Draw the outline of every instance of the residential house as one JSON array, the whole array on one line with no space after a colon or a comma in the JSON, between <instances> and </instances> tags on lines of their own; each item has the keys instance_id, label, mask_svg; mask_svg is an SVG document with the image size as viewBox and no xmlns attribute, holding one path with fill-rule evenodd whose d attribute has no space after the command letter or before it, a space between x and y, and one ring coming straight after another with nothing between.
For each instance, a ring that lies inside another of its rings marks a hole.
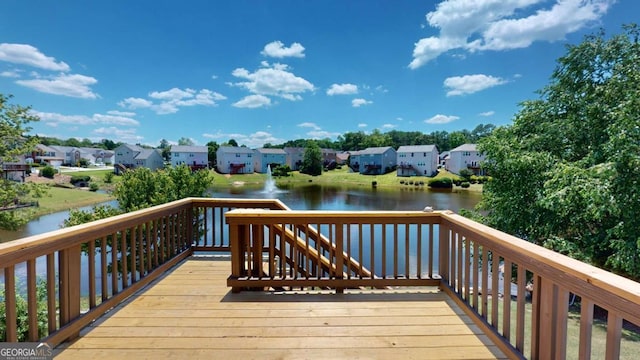
<instances>
[{"instance_id":1,"label":"residential house","mask_svg":"<svg viewBox=\"0 0 640 360\"><path fill-rule=\"evenodd\" d=\"M295 171L299 170L303 162L304 158L305 148L299 147L286 147L282 150L284 150L286 154L286 163L291 169Z\"/></svg>"},{"instance_id":2,"label":"residential house","mask_svg":"<svg viewBox=\"0 0 640 360\"><path fill-rule=\"evenodd\" d=\"M480 154L477 150L476 144L464 144L450 151L449 158L446 164L446 169L450 172L457 174L459 174L462 169L469 169L476 175L484 175L484 172L481 168L481 164L485 159L484 155Z\"/></svg>"},{"instance_id":3,"label":"residential house","mask_svg":"<svg viewBox=\"0 0 640 360\"><path fill-rule=\"evenodd\" d=\"M330 149L322 148L321 151L323 162L323 164L325 167L332 163L336 163L337 158L336 157L337 152L333 149Z\"/></svg>"},{"instance_id":4,"label":"residential house","mask_svg":"<svg viewBox=\"0 0 640 360\"><path fill-rule=\"evenodd\" d=\"M360 170L360 157L361 151L350 151L348 152L349 156L348 158L349 160L349 165L353 172L359 172Z\"/></svg>"},{"instance_id":5,"label":"residential house","mask_svg":"<svg viewBox=\"0 0 640 360\"><path fill-rule=\"evenodd\" d=\"M450 155L450 151L445 151L439 154L439 166L443 168L446 168L446 164L448 160Z\"/></svg>"},{"instance_id":6,"label":"residential house","mask_svg":"<svg viewBox=\"0 0 640 360\"><path fill-rule=\"evenodd\" d=\"M208 164L208 146L185 146L175 145L171 147L171 164L174 168L179 165L185 164L193 170L207 168Z\"/></svg>"},{"instance_id":7,"label":"residential house","mask_svg":"<svg viewBox=\"0 0 640 360\"><path fill-rule=\"evenodd\" d=\"M52 146L48 146L41 144L37 144L32 152L28 157L31 158L31 162L49 165L55 168L59 168L65 160L64 153L63 151L59 150Z\"/></svg>"},{"instance_id":8,"label":"residential house","mask_svg":"<svg viewBox=\"0 0 640 360\"><path fill-rule=\"evenodd\" d=\"M431 176L438 171L437 170L439 161L438 148L434 145L414 145L412 146L400 146L397 151L397 176Z\"/></svg>"},{"instance_id":9,"label":"residential house","mask_svg":"<svg viewBox=\"0 0 640 360\"><path fill-rule=\"evenodd\" d=\"M58 167L61 165L78 166L80 163L83 158L87 164L92 165L111 163L113 162L114 152L100 148L62 146L56 145L46 146L38 143L32 156L35 162L51 164L51 166Z\"/></svg>"},{"instance_id":10,"label":"residential house","mask_svg":"<svg viewBox=\"0 0 640 360\"><path fill-rule=\"evenodd\" d=\"M0 173L3 179L7 180L23 182L31 170L31 164L26 162L26 157L23 155L15 158L10 161L4 161L0 160Z\"/></svg>"},{"instance_id":11,"label":"residential house","mask_svg":"<svg viewBox=\"0 0 640 360\"><path fill-rule=\"evenodd\" d=\"M287 153L283 149L271 148L259 148L254 150L254 159L253 157L254 169L255 171L261 173L266 173L269 165L273 167L278 165L282 165L286 164L286 157Z\"/></svg>"},{"instance_id":12,"label":"residential house","mask_svg":"<svg viewBox=\"0 0 640 360\"><path fill-rule=\"evenodd\" d=\"M143 167L155 170L162 168L164 164L163 158L160 151L156 149L146 149L137 145L127 144L122 144L114 150L115 154L115 159L114 166L117 173L118 173L129 168L134 168Z\"/></svg>"},{"instance_id":13,"label":"residential house","mask_svg":"<svg viewBox=\"0 0 640 360\"><path fill-rule=\"evenodd\" d=\"M339 153L336 153L336 161L338 165L348 164L349 156L350 156L348 152L343 152Z\"/></svg>"},{"instance_id":14,"label":"residential house","mask_svg":"<svg viewBox=\"0 0 640 360\"><path fill-rule=\"evenodd\" d=\"M253 158L254 152L251 148L243 147L220 146L216 153L216 168L219 173L228 174L232 174L253 173L254 169Z\"/></svg>"},{"instance_id":15,"label":"residential house","mask_svg":"<svg viewBox=\"0 0 640 360\"><path fill-rule=\"evenodd\" d=\"M358 156L359 166L359 174L374 175L383 174L394 169L397 163L397 154L393 147L371 147L373 148L368 148L359 152Z\"/></svg>"}]
</instances>

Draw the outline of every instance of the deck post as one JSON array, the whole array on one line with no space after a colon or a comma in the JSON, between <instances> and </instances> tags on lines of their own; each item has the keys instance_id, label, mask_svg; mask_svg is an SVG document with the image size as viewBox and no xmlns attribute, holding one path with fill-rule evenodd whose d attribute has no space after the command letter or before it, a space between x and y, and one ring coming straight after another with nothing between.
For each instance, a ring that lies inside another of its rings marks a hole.
<instances>
[{"instance_id":1,"label":"deck post","mask_svg":"<svg viewBox=\"0 0 640 360\"><path fill-rule=\"evenodd\" d=\"M439 229L439 265L439 274L441 278L441 282L445 284L450 284L449 273L450 247L449 239L450 231L449 224L445 222L441 222Z\"/></svg>"},{"instance_id":2,"label":"deck post","mask_svg":"<svg viewBox=\"0 0 640 360\"><path fill-rule=\"evenodd\" d=\"M80 292L81 280L80 276L81 272L81 252L80 245L78 245L59 251L59 262L60 320L60 325L64 326L80 316ZM78 336L80 332L75 332L68 338L72 339Z\"/></svg>"},{"instance_id":3,"label":"deck post","mask_svg":"<svg viewBox=\"0 0 640 360\"><path fill-rule=\"evenodd\" d=\"M231 261L232 265L231 274L232 278L236 279L242 276L244 268L244 250L243 241L240 234L245 234L245 225L229 224L229 239L231 250ZM241 287L232 287L232 292L236 293L241 291Z\"/></svg>"}]
</instances>

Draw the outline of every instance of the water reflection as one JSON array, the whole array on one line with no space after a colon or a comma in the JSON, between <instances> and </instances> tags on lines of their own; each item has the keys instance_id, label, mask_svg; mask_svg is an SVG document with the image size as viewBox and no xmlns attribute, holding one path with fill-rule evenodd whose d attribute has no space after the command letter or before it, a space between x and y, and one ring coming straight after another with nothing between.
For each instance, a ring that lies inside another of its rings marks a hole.
<instances>
[{"instance_id":1,"label":"water reflection","mask_svg":"<svg viewBox=\"0 0 640 360\"><path fill-rule=\"evenodd\" d=\"M303 186L288 187L286 192L265 193L257 189L249 187L235 187L230 189L212 190L210 197L255 198L277 198L293 209L302 210L421 210L426 206L430 206L437 210L450 210L458 212L462 209L473 209L482 197L480 193L467 191L451 192L432 191L426 188L385 189L362 186L353 187L311 184Z\"/></svg>"}]
</instances>

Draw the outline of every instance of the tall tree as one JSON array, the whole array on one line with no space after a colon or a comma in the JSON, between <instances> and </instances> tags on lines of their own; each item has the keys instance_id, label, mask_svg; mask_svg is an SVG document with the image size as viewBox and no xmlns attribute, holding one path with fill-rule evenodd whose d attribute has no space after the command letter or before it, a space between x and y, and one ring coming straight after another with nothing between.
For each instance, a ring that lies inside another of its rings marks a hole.
<instances>
[{"instance_id":1,"label":"tall tree","mask_svg":"<svg viewBox=\"0 0 640 360\"><path fill-rule=\"evenodd\" d=\"M636 25L624 26L625 33L606 39L603 33L587 36L581 44L568 47L567 54L559 59L549 85L540 91L540 99L524 102L512 125L499 128L480 142L480 149L487 157L486 167L494 179L485 186L479 209L486 211L487 224L531 241L631 276L640 278L640 162L640 31Z\"/></svg>"},{"instance_id":2,"label":"tall tree","mask_svg":"<svg viewBox=\"0 0 640 360\"><path fill-rule=\"evenodd\" d=\"M322 155L320 147L314 142L309 142L306 148L304 153L303 162L300 169L300 172L306 174L314 176L321 175L323 167Z\"/></svg>"},{"instance_id":3,"label":"tall tree","mask_svg":"<svg viewBox=\"0 0 640 360\"><path fill-rule=\"evenodd\" d=\"M195 145L192 139L184 137L181 137L178 141L178 145L183 146L191 146Z\"/></svg>"},{"instance_id":4,"label":"tall tree","mask_svg":"<svg viewBox=\"0 0 640 360\"><path fill-rule=\"evenodd\" d=\"M206 144L208 148L208 161L210 165L214 165L216 163L217 153L219 146L216 141L210 141Z\"/></svg>"},{"instance_id":5,"label":"tall tree","mask_svg":"<svg viewBox=\"0 0 640 360\"><path fill-rule=\"evenodd\" d=\"M29 113L30 107L25 107L9 103L12 96L6 96L0 93L0 163L19 161L19 156L31 152L38 141L38 137L28 137L27 134L31 129L27 124L40 120ZM0 175L0 207L5 211L0 211L0 228L13 230L19 227L28 221L30 215L27 211L21 210L6 210L30 194L41 196L43 189L33 184L17 183L13 181L5 179L5 177Z\"/></svg>"},{"instance_id":6,"label":"tall tree","mask_svg":"<svg viewBox=\"0 0 640 360\"><path fill-rule=\"evenodd\" d=\"M230 139L228 142L228 144L229 146L238 147L238 144L236 140L234 139Z\"/></svg>"}]
</instances>

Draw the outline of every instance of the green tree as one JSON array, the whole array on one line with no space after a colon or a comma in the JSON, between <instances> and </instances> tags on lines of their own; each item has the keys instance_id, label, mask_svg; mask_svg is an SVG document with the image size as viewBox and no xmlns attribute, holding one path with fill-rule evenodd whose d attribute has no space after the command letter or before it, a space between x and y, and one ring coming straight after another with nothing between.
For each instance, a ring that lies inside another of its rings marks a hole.
<instances>
[{"instance_id":1,"label":"green tree","mask_svg":"<svg viewBox=\"0 0 640 360\"><path fill-rule=\"evenodd\" d=\"M567 54L559 59L549 85L540 91L540 99L524 102L512 125L499 128L480 142L480 149L487 155L486 168L494 179L485 185L483 197L478 209L486 211L485 220L489 225L572 256L636 278L640 277L640 164L640 29L635 25L624 26L625 33L606 39L603 33L587 36L581 44L568 47Z\"/></svg>"},{"instance_id":2,"label":"green tree","mask_svg":"<svg viewBox=\"0 0 640 360\"><path fill-rule=\"evenodd\" d=\"M192 139L184 137L181 137L178 141L178 145L183 146L191 146L195 145Z\"/></svg>"},{"instance_id":3,"label":"green tree","mask_svg":"<svg viewBox=\"0 0 640 360\"><path fill-rule=\"evenodd\" d=\"M314 176L321 175L323 167L322 155L320 147L314 142L308 143L306 148L304 154L303 162L300 169L300 172L306 174Z\"/></svg>"},{"instance_id":4,"label":"green tree","mask_svg":"<svg viewBox=\"0 0 640 360\"><path fill-rule=\"evenodd\" d=\"M235 139L231 139L228 141L228 145L230 146L237 147L239 146L236 140Z\"/></svg>"},{"instance_id":5,"label":"green tree","mask_svg":"<svg viewBox=\"0 0 640 360\"><path fill-rule=\"evenodd\" d=\"M208 161L210 165L214 165L216 162L217 155L216 154L218 149L220 145L216 144L218 143L214 141L210 141L205 145L207 145L208 151Z\"/></svg>"},{"instance_id":6,"label":"green tree","mask_svg":"<svg viewBox=\"0 0 640 360\"><path fill-rule=\"evenodd\" d=\"M24 107L9 103L12 96L6 96L0 93L0 163L17 161L19 155L25 154L31 152L38 141L38 137L28 137L26 134L32 129L27 124L40 120L29 113L30 107ZM0 208L7 208L21 201L30 194L41 197L43 189L35 185L31 184L18 183L5 179L4 176L0 176ZM16 229L28 221L31 214L28 210L12 210L8 211L0 211L0 228L5 229Z\"/></svg>"}]
</instances>

